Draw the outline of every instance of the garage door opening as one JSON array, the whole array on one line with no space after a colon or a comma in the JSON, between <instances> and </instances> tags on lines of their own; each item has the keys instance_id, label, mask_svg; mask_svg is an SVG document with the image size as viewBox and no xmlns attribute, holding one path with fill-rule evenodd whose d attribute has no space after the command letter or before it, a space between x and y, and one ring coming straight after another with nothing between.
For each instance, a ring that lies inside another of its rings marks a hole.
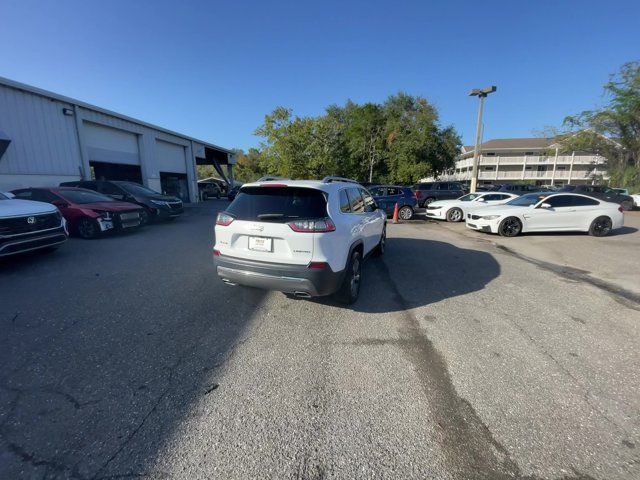
<instances>
[{"instance_id":1,"label":"garage door opening","mask_svg":"<svg viewBox=\"0 0 640 480\"><path fill-rule=\"evenodd\" d=\"M140 166L134 165L100 162L90 161L91 178L95 180L109 180L130 181L142 184L142 176Z\"/></svg>"},{"instance_id":2,"label":"garage door opening","mask_svg":"<svg viewBox=\"0 0 640 480\"><path fill-rule=\"evenodd\" d=\"M183 202L187 203L190 202L188 184L188 179L186 174L166 172L160 172L160 177L162 193L180 198Z\"/></svg>"}]
</instances>

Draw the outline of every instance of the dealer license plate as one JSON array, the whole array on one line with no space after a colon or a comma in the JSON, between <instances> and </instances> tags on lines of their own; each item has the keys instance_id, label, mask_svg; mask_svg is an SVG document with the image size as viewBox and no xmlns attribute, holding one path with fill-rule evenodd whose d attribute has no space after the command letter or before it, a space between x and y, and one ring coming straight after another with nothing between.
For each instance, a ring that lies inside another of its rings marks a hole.
<instances>
[{"instance_id":1,"label":"dealer license plate","mask_svg":"<svg viewBox=\"0 0 640 480\"><path fill-rule=\"evenodd\" d=\"M249 249L251 250L268 252L272 252L272 239L263 237L249 237Z\"/></svg>"}]
</instances>

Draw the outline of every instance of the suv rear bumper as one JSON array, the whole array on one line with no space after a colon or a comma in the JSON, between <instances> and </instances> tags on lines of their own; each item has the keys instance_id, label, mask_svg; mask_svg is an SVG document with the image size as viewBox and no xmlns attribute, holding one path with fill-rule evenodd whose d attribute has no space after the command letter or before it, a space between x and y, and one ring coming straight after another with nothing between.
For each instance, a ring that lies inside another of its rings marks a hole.
<instances>
[{"instance_id":1,"label":"suv rear bumper","mask_svg":"<svg viewBox=\"0 0 640 480\"><path fill-rule=\"evenodd\" d=\"M333 272L328 265L324 268L309 268L304 265L294 265L254 261L221 255L214 258L218 276L225 281L237 284L270 290L274 290L289 293L301 293L313 296L325 296L336 292L341 285L345 271Z\"/></svg>"}]
</instances>

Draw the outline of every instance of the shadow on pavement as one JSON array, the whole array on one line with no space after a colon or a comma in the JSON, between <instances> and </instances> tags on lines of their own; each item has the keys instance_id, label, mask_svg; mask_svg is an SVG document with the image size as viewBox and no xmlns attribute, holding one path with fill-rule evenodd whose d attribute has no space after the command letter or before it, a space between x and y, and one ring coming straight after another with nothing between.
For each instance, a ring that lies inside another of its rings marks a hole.
<instances>
[{"instance_id":1,"label":"shadow on pavement","mask_svg":"<svg viewBox=\"0 0 640 480\"><path fill-rule=\"evenodd\" d=\"M214 205L170 224L150 226L134 235L115 236L103 241L72 240L52 254L33 254L9 260L0 267L0 478L70 478L85 479L147 476L154 460L199 400L216 394L218 373L267 293L251 289L230 289L216 278L211 256Z\"/></svg>"},{"instance_id":2,"label":"shadow on pavement","mask_svg":"<svg viewBox=\"0 0 640 480\"><path fill-rule=\"evenodd\" d=\"M360 312L375 313L383 313L394 312L400 309L425 306L446 299L481 290L500 274L500 266L493 256L483 251L460 248L448 243L424 239L402 238L388 238L386 254L380 258L372 257L367 260L363 268L363 281L358 301L352 306L346 307ZM340 306L332 297L322 297L310 301ZM397 290L402 296L402 302L380 292L386 289L393 292Z\"/></svg>"}]
</instances>

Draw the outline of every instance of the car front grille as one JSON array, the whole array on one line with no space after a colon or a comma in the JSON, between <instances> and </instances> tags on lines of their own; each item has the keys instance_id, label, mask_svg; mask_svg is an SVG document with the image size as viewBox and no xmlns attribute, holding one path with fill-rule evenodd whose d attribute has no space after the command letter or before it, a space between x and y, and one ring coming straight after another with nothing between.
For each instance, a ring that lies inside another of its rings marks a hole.
<instances>
[{"instance_id":1,"label":"car front grille","mask_svg":"<svg viewBox=\"0 0 640 480\"><path fill-rule=\"evenodd\" d=\"M3 219L0 219L0 236L8 236L33 232L59 227L61 222L61 215L56 211L55 213L35 215L28 215Z\"/></svg>"},{"instance_id":2,"label":"car front grille","mask_svg":"<svg viewBox=\"0 0 640 480\"><path fill-rule=\"evenodd\" d=\"M173 210L179 210L183 208L183 203L181 202L168 202L168 206Z\"/></svg>"}]
</instances>

